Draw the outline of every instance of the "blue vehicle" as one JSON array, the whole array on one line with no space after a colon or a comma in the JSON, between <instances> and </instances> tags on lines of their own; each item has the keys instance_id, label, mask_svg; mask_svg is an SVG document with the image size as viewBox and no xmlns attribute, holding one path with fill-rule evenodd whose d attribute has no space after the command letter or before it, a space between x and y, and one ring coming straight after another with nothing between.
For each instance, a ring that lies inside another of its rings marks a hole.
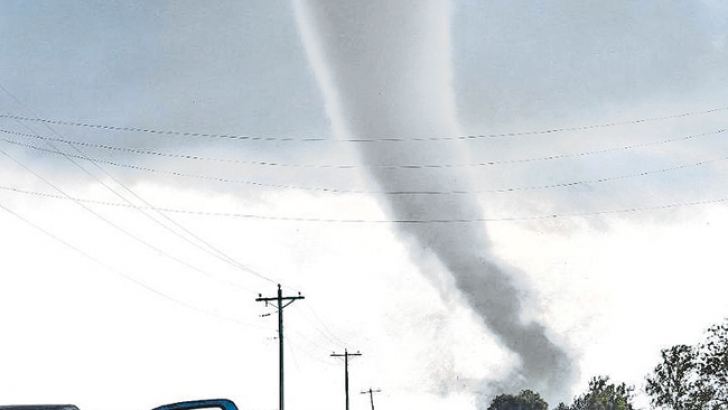
<instances>
[{"instance_id":1,"label":"blue vehicle","mask_svg":"<svg viewBox=\"0 0 728 410\"><path fill-rule=\"evenodd\" d=\"M180 402L161 406L152 410L185 410L208 409L233 410L238 410L235 404L231 401L227 399L211 399L207 400L201 400Z\"/></svg>"}]
</instances>

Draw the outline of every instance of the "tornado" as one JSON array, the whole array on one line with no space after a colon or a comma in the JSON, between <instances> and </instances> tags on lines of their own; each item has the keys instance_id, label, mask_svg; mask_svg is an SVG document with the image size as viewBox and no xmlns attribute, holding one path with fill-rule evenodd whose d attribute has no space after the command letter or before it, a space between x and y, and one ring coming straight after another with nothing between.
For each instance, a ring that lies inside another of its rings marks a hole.
<instances>
[{"instance_id":1,"label":"tornado","mask_svg":"<svg viewBox=\"0 0 728 410\"><path fill-rule=\"evenodd\" d=\"M312 69L322 91L328 115L337 138L354 139L362 162L381 192L424 191L472 191L469 175L460 168L393 168L380 166L395 164L462 163L465 158L461 142L450 140L426 141L431 137L451 137L460 135L451 80L450 3L442 0L295 0L294 5L298 27ZM499 388L517 389L528 388L539 391L550 399L564 399L574 371L569 353L548 338L544 324L524 321L522 314L523 297L527 294L514 280L515 271L494 257L484 225L473 223L413 223L394 225L400 236L408 243L413 260L418 260L424 251L433 254L447 270L459 292L501 344L518 356L519 362L508 379L497 382ZM398 220L477 219L484 215L476 197L468 195L383 195L378 199L392 218Z\"/></svg>"}]
</instances>

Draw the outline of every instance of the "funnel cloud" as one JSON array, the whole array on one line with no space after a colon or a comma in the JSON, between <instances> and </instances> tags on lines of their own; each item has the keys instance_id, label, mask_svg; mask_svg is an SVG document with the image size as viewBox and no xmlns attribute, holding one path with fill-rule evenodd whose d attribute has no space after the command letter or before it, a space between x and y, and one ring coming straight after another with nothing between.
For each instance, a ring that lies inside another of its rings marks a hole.
<instances>
[{"instance_id":1,"label":"funnel cloud","mask_svg":"<svg viewBox=\"0 0 728 410\"><path fill-rule=\"evenodd\" d=\"M379 138L415 138L460 135L450 79L449 3L441 0L411 0L394 2L387 0L354 1L332 0L300 0L295 3L298 24L310 62L324 95L328 112L337 136L366 139ZM450 273L453 282L465 297L471 307L506 348L518 355L520 362L515 375L497 383L499 388L530 388L539 390L551 399L564 399L574 373L569 354L549 339L542 324L524 322L521 316L523 291L513 282L514 271L493 258L487 234L482 226L474 224L403 224L396 227L410 245L413 257L423 251L433 253ZM462 162L464 157L456 142L379 141L357 143L362 162L367 164L450 163ZM481 218L482 210L474 197L461 195L447 196L398 196L381 197L381 202L395 219ZM385 191L414 190L467 190L470 186L468 175L460 170L446 169L420 170L371 167L369 172L373 180Z\"/></svg>"}]
</instances>

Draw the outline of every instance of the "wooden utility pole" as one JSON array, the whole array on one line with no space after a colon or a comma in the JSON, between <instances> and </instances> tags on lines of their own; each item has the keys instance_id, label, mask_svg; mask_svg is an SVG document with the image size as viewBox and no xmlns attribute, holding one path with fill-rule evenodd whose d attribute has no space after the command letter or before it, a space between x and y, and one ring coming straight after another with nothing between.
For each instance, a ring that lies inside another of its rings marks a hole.
<instances>
[{"instance_id":1,"label":"wooden utility pole","mask_svg":"<svg viewBox=\"0 0 728 410\"><path fill-rule=\"evenodd\" d=\"M333 357L344 357L345 379L345 391L346 405L344 409L349 410L349 374L348 369L349 357L363 356L360 352L354 353L349 353L346 348L343 354L332 353L330 356Z\"/></svg>"},{"instance_id":2,"label":"wooden utility pole","mask_svg":"<svg viewBox=\"0 0 728 410\"><path fill-rule=\"evenodd\" d=\"M370 397L371 409L374 410L374 402L373 397L374 393L377 393L381 392L381 389L373 389L370 387L369 389L361 392L361 394L369 394Z\"/></svg>"},{"instance_id":3,"label":"wooden utility pole","mask_svg":"<svg viewBox=\"0 0 728 410\"><path fill-rule=\"evenodd\" d=\"M277 296L273 297L263 297L261 293L257 299L256 297L256 302L265 302L266 306L273 303L277 310L278 316L279 362L279 410L284 410L284 343L283 320L283 309L297 300L305 299L299 292L297 296L283 296L280 283L278 285Z\"/></svg>"}]
</instances>

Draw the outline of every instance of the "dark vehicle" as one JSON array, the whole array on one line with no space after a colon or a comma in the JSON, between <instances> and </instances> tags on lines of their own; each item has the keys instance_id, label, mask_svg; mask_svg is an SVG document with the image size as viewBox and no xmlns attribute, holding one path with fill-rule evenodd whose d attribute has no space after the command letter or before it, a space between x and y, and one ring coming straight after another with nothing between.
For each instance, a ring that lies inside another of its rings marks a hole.
<instances>
[{"instance_id":1,"label":"dark vehicle","mask_svg":"<svg viewBox=\"0 0 728 410\"><path fill-rule=\"evenodd\" d=\"M0 406L0 410L79 410L78 406L67 404L62 405L14 405Z\"/></svg>"},{"instance_id":2,"label":"dark vehicle","mask_svg":"<svg viewBox=\"0 0 728 410\"><path fill-rule=\"evenodd\" d=\"M187 410L208 409L231 410L239 410L231 400L225 399L210 399L208 400L202 400L188 401L169 404L158 407L152 410ZM79 410L78 406L72 405L10 405L6 406L0 406L0 410Z\"/></svg>"}]
</instances>

